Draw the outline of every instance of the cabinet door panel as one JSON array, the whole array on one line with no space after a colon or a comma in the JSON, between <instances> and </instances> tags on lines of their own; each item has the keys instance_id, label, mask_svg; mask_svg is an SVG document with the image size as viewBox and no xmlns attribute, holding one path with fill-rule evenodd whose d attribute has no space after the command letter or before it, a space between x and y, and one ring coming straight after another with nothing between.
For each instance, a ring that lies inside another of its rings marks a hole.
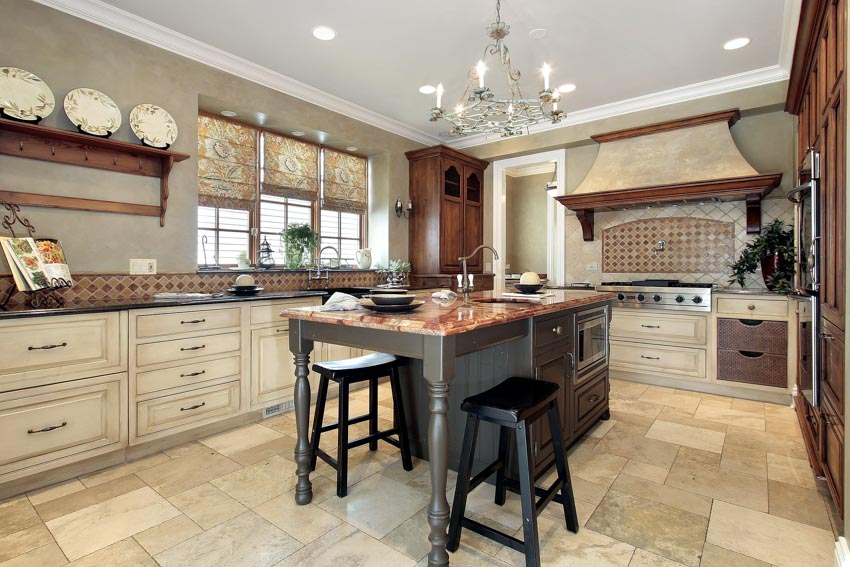
<instances>
[{"instance_id":1,"label":"cabinet door panel","mask_svg":"<svg viewBox=\"0 0 850 567\"><path fill-rule=\"evenodd\" d=\"M822 256L821 292L823 316L839 328L844 329L845 293L845 222L846 198L845 171L845 116L844 87L840 87L826 110L820 137L821 141L823 199L822 216L822 238L821 243Z\"/></svg>"},{"instance_id":2,"label":"cabinet door panel","mask_svg":"<svg viewBox=\"0 0 850 567\"><path fill-rule=\"evenodd\" d=\"M837 410L838 415L843 422L844 418L844 333L839 329L827 321L823 321L821 345L823 354L822 367L822 383L824 387L823 395L828 396L829 400Z\"/></svg>"},{"instance_id":3,"label":"cabinet door panel","mask_svg":"<svg viewBox=\"0 0 850 567\"><path fill-rule=\"evenodd\" d=\"M464 256L483 243L483 211L482 207L483 189L483 176L480 170L469 167L464 167L464 209L463 242ZM484 260L484 252L482 251L468 261L468 268L477 272L483 270Z\"/></svg>"},{"instance_id":4,"label":"cabinet door panel","mask_svg":"<svg viewBox=\"0 0 850 567\"><path fill-rule=\"evenodd\" d=\"M567 353L552 353L548 357L539 359L535 369L537 379L552 382L558 384L559 388L557 404L562 426L562 438L566 442L567 436L565 404L567 397L566 389L571 382L569 378L569 363ZM548 422L548 417L545 415L534 424L534 447L535 465L539 467L552 458L553 450L551 434Z\"/></svg>"},{"instance_id":5,"label":"cabinet door panel","mask_svg":"<svg viewBox=\"0 0 850 567\"><path fill-rule=\"evenodd\" d=\"M284 327L252 330L251 399L251 405L258 405L276 401L284 401L292 398L294 389L295 377L295 368L292 354L289 347L289 337L288 328Z\"/></svg>"},{"instance_id":6,"label":"cabinet door panel","mask_svg":"<svg viewBox=\"0 0 850 567\"><path fill-rule=\"evenodd\" d=\"M840 514L842 514L843 498L844 456L844 436L843 427L828 404L821 407L822 415L822 471L825 476L834 500Z\"/></svg>"},{"instance_id":7,"label":"cabinet door panel","mask_svg":"<svg viewBox=\"0 0 850 567\"><path fill-rule=\"evenodd\" d=\"M466 254L463 249L463 203L459 201L444 199L441 208L440 256L442 271L451 273L460 271L458 258Z\"/></svg>"}]
</instances>

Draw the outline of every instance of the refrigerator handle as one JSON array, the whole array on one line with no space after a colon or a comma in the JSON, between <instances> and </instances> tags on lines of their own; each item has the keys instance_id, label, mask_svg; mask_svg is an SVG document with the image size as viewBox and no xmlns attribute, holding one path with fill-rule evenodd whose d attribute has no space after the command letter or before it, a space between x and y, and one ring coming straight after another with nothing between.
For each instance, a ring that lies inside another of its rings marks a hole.
<instances>
[{"instance_id":1,"label":"refrigerator handle","mask_svg":"<svg viewBox=\"0 0 850 567\"><path fill-rule=\"evenodd\" d=\"M813 236L810 248L810 256L812 259L810 271L811 279L811 286L814 291L818 291L820 287L819 276L819 246L818 242L821 238L821 236Z\"/></svg>"}]
</instances>

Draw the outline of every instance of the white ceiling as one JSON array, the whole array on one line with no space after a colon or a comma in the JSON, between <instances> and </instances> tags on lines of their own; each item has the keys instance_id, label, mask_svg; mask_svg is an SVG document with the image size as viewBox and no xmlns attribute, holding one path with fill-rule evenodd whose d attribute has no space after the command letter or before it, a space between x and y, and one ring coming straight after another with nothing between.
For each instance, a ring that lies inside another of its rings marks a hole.
<instances>
[{"instance_id":1,"label":"white ceiling","mask_svg":"<svg viewBox=\"0 0 850 567\"><path fill-rule=\"evenodd\" d=\"M389 0L313 0L309 2L258 0L236 2L229 0L38 0L52 6L162 46L222 67L422 142L445 141L446 123L430 123L427 116L435 98L417 93L420 85L443 82L447 92L444 107L452 106L465 88L468 69L480 58L487 40L484 29L495 17L495 0L433 0L428 2ZM787 75L800 0L502 0L502 17L512 28L507 41L515 67L523 71L523 92L534 95L542 86L539 69L545 60L553 67L553 85L572 82L579 88L563 98L563 106L569 114L698 84L692 96L780 80ZM338 32L335 41L317 41L310 32L317 25L328 25ZM737 51L724 51L723 42L741 36L752 38L751 44ZM491 72L487 80L498 96L505 85ZM529 38L528 31L544 27L549 35L540 41ZM234 57L208 50L208 45L223 51ZM497 63L490 58L487 65L492 71Z\"/></svg>"}]
</instances>

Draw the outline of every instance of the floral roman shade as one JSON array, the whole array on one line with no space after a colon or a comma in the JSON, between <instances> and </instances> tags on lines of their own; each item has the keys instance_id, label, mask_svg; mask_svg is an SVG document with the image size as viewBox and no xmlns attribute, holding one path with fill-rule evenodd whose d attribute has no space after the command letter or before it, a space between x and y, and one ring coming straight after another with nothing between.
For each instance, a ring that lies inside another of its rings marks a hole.
<instances>
[{"instance_id":1,"label":"floral roman shade","mask_svg":"<svg viewBox=\"0 0 850 567\"><path fill-rule=\"evenodd\" d=\"M214 116L198 115L198 183L199 205L204 206L248 210L254 210L257 191L258 130L249 126L220 119Z\"/></svg>"},{"instance_id":2,"label":"floral roman shade","mask_svg":"<svg viewBox=\"0 0 850 567\"><path fill-rule=\"evenodd\" d=\"M323 152L324 176L323 209L345 212L354 212L365 213L367 209L367 159L362 157L327 149Z\"/></svg>"},{"instance_id":3,"label":"floral roman shade","mask_svg":"<svg viewBox=\"0 0 850 567\"><path fill-rule=\"evenodd\" d=\"M268 132L264 132L264 147L263 176L261 191L267 194L284 197L314 201L318 200L319 188L319 146Z\"/></svg>"}]
</instances>

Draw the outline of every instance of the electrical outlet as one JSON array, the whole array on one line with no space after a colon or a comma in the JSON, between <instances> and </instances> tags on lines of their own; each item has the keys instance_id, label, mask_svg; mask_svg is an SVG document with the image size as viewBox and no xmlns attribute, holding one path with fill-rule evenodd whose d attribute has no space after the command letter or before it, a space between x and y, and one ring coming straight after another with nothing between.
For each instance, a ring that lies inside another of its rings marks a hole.
<instances>
[{"instance_id":1,"label":"electrical outlet","mask_svg":"<svg viewBox=\"0 0 850 567\"><path fill-rule=\"evenodd\" d=\"M485 263L485 272L488 273L492 272L492 263Z\"/></svg>"},{"instance_id":2,"label":"electrical outlet","mask_svg":"<svg viewBox=\"0 0 850 567\"><path fill-rule=\"evenodd\" d=\"M130 259L130 266L129 271L130 275L151 275L157 273L157 259Z\"/></svg>"},{"instance_id":3,"label":"electrical outlet","mask_svg":"<svg viewBox=\"0 0 850 567\"><path fill-rule=\"evenodd\" d=\"M591 272L595 272L599 270L599 266L597 262L594 262L586 264L586 271Z\"/></svg>"}]
</instances>

